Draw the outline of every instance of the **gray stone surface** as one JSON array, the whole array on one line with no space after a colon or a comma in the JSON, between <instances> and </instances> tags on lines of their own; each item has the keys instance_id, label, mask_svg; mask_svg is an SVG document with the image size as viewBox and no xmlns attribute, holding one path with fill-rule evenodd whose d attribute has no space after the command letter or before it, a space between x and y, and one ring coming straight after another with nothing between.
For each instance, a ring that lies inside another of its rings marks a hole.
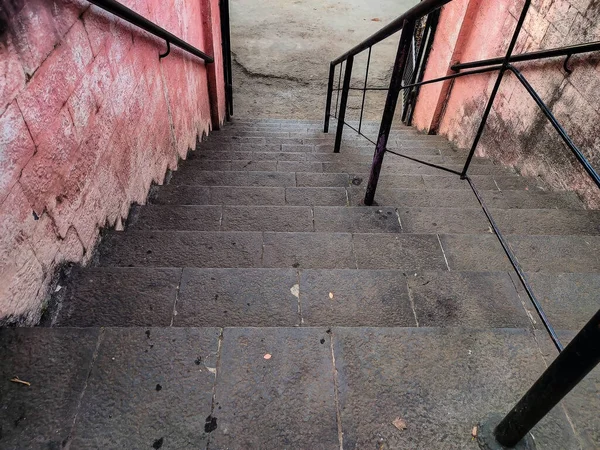
<instances>
[{"instance_id":1,"label":"gray stone surface","mask_svg":"<svg viewBox=\"0 0 600 450\"><path fill-rule=\"evenodd\" d=\"M381 173L378 186L379 186L383 189L391 188L414 189L422 189L427 187L422 176L420 175L401 175L390 173ZM356 175L364 179L365 186L367 185L369 178L368 172L361 175Z\"/></svg>"},{"instance_id":2,"label":"gray stone surface","mask_svg":"<svg viewBox=\"0 0 600 450\"><path fill-rule=\"evenodd\" d=\"M375 200L378 205L385 206L408 207L476 207L479 205L473 193L464 189L456 190L434 190L412 189L386 188L378 188L376 191ZM360 205L363 203L365 195L365 187L352 187L348 189L350 198L350 204L354 206Z\"/></svg>"},{"instance_id":3,"label":"gray stone surface","mask_svg":"<svg viewBox=\"0 0 600 450\"><path fill-rule=\"evenodd\" d=\"M86 327L115 326L170 326L178 286L182 270L175 268L109 268L78 268L72 272L66 287L66 294L57 316L55 326Z\"/></svg>"},{"instance_id":4,"label":"gray stone surface","mask_svg":"<svg viewBox=\"0 0 600 450\"><path fill-rule=\"evenodd\" d=\"M336 232L369 233L400 233L402 230L395 208L385 207L314 207L314 213L315 231Z\"/></svg>"},{"instance_id":5,"label":"gray stone surface","mask_svg":"<svg viewBox=\"0 0 600 450\"><path fill-rule=\"evenodd\" d=\"M261 232L171 232L167 231L114 233L100 246L100 266L132 266L179 267L259 267L262 249Z\"/></svg>"},{"instance_id":6,"label":"gray stone surface","mask_svg":"<svg viewBox=\"0 0 600 450\"><path fill-rule=\"evenodd\" d=\"M209 206L187 205L183 206L175 205L150 205L143 207L137 207L130 212L127 229L134 230L143 230L147 231L154 230L188 231L216 231L220 229L220 222L222 211L221 206Z\"/></svg>"},{"instance_id":7,"label":"gray stone surface","mask_svg":"<svg viewBox=\"0 0 600 450\"><path fill-rule=\"evenodd\" d=\"M223 209L222 224L222 230L242 231L313 231L313 221L311 208L306 206L225 206Z\"/></svg>"},{"instance_id":8,"label":"gray stone surface","mask_svg":"<svg viewBox=\"0 0 600 450\"><path fill-rule=\"evenodd\" d=\"M298 298L292 294L291 288L298 283L298 275L295 269L184 269L176 308L177 312L174 321L174 326L186 327L193 326L221 326L274 327L297 326L300 322Z\"/></svg>"},{"instance_id":9,"label":"gray stone surface","mask_svg":"<svg viewBox=\"0 0 600 450\"><path fill-rule=\"evenodd\" d=\"M534 272L543 272L570 273L574 272L589 273L600 273L600 236L521 236L514 235L507 238L514 252L525 271Z\"/></svg>"},{"instance_id":10,"label":"gray stone surface","mask_svg":"<svg viewBox=\"0 0 600 450\"><path fill-rule=\"evenodd\" d=\"M479 191L482 197L489 208L500 208L505 209L514 208L518 209L521 208L525 209L532 208L583 209L584 206L575 193L571 192L518 191L512 191L508 190L500 191L495 190L493 191Z\"/></svg>"},{"instance_id":11,"label":"gray stone surface","mask_svg":"<svg viewBox=\"0 0 600 450\"><path fill-rule=\"evenodd\" d=\"M263 267L300 268L322 268L326 269L343 268L357 268L352 248L352 235L348 233L286 233L264 232Z\"/></svg>"},{"instance_id":12,"label":"gray stone surface","mask_svg":"<svg viewBox=\"0 0 600 450\"><path fill-rule=\"evenodd\" d=\"M483 235L472 235L442 234L440 239L450 270L467 271L505 271L512 270L512 266L496 236L491 234Z\"/></svg>"},{"instance_id":13,"label":"gray stone surface","mask_svg":"<svg viewBox=\"0 0 600 450\"><path fill-rule=\"evenodd\" d=\"M275 171L277 166L277 161L253 160L231 160L231 171Z\"/></svg>"},{"instance_id":14,"label":"gray stone surface","mask_svg":"<svg viewBox=\"0 0 600 450\"><path fill-rule=\"evenodd\" d=\"M88 381L75 429L72 448L157 448L158 442L162 442L162 448L204 448L208 437L204 429L206 419L211 413L213 389L215 376L209 369L216 369L219 332L216 328L110 328L105 330L99 351Z\"/></svg>"},{"instance_id":15,"label":"gray stone surface","mask_svg":"<svg viewBox=\"0 0 600 450\"><path fill-rule=\"evenodd\" d=\"M600 211L577 210L535 209L521 210L523 209L502 210L494 209L491 212L498 226L503 233L510 234L535 235L587 235L592 236L600 234Z\"/></svg>"},{"instance_id":16,"label":"gray stone surface","mask_svg":"<svg viewBox=\"0 0 600 450\"><path fill-rule=\"evenodd\" d=\"M221 449L332 449L339 449L332 362L329 337L324 328L229 328L224 330L219 373L216 389L214 416L218 419L218 427L211 435L210 448ZM270 359L263 358L267 354L271 355Z\"/></svg>"},{"instance_id":17,"label":"gray stone surface","mask_svg":"<svg viewBox=\"0 0 600 450\"><path fill-rule=\"evenodd\" d=\"M406 278L401 271L383 270L306 270L302 271L300 281L300 295L303 324L307 326L412 326L416 325L406 286Z\"/></svg>"},{"instance_id":18,"label":"gray stone surface","mask_svg":"<svg viewBox=\"0 0 600 450\"><path fill-rule=\"evenodd\" d=\"M300 187L296 188L290 187L285 189L285 197L286 203L290 205L329 206L346 206L347 202L347 196L346 189L342 187L323 187L319 188L309 187Z\"/></svg>"},{"instance_id":19,"label":"gray stone surface","mask_svg":"<svg viewBox=\"0 0 600 450\"><path fill-rule=\"evenodd\" d=\"M323 171L323 167L322 163L318 162L308 161L277 161L277 171L284 172L308 172L317 173Z\"/></svg>"},{"instance_id":20,"label":"gray stone surface","mask_svg":"<svg viewBox=\"0 0 600 450\"><path fill-rule=\"evenodd\" d=\"M540 303L553 327L557 329L580 330L587 322L600 308L600 274L586 273L536 273L528 272L526 276L537 299ZM527 308L536 320L536 327L543 330L543 325L539 319L517 276L513 272L512 276L515 284Z\"/></svg>"},{"instance_id":21,"label":"gray stone surface","mask_svg":"<svg viewBox=\"0 0 600 450\"><path fill-rule=\"evenodd\" d=\"M480 331L460 329L333 328L335 363L338 371L339 399L345 448L475 449L479 448L471 435L473 426L490 412L507 412L545 368L544 364L535 341L529 331L518 329ZM556 409L532 431L540 448L561 450L579 448L578 443L563 412ZM406 424L406 430L399 430L391 422L400 417Z\"/></svg>"},{"instance_id":22,"label":"gray stone surface","mask_svg":"<svg viewBox=\"0 0 600 450\"><path fill-rule=\"evenodd\" d=\"M285 188L281 187L247 187L226 186L222 187L210 187L211 199L212 204L237 205L281 205L285 204Z\"/></svg>"},{"instance_id":23,"label":"gray stone surface","mask_svg":"<svg viewBox=\"0 0 600 450\"><path fill-rule=\"evenodd\" d=\"M436 235L410 234L354 234L353 239L354 250L356 254L358 269L396 269L405 271L426 270L445 270L447 267Z\"/></svg>"},{"instance_id":24,"label":"gray stone surface","mask_svg":"<svg viewBox=\"0 0 600 450\"><path fill-rule=\"evenodd\" d=\"M99 329L2 328L0 334L0 449L59 449L68 443L71 430L77 411L99 335ZM32 384L27 386L9 381L15 377Z\"/></svg>"},{"instance_id":25,"label":"gray stone surface","mask_svg":"<svg viewBox=\"0 0 600 450\"><path fill-rule=\"evenodd\" d=\"M448 208L444 207L426 208L409 208L403 207L397 209L403 228L406 232L417 233L441 233L464 234L475 234L490 233L491 228L487 219L481 208Z\"/></svg>"},{"instance_id":26,"label":"gray stone surface","mask_svg":"<svg viewBox=\"0 0 600 450\"><path fill-rule=\"evenodd\" d=\"M206 186L171 186L167 185L158 187L155 196L149 199L149 203L167 205L171 204L176 205L198 205L211 204L210 188Z\"/></svg>"},{"instance_id":27,"label":"gray stone surface","mask_svg":"<svg viewBox=\"0 0 600 450\"><path fill-rule=\"evenodd\" d=\"M286 186L295 186L295 177L293 173L271 172L225 171L226 172L208 171L194 171L190 170L185 172L176 173L171 181L171 185L200 185L223 186L263 186L267 187Z\"/></svg>"},{"instance_id":28,"label":"gray stone surface","mask_svg":"<svg viewBox=\"0 0 600 450\"><path fill-rule=\"evenodd\" d=\"M448 174L447 176L443 175L423 175L423 182L426 189L446 190L447 189L464 189L471 190L469 183L465 180L461 180L458 175L454 175ZM480 176L474 175L470 177L473 180L474 184L478 190L493 190L498 189L493 177L488 176Z\"/></svg>"},{"instance_id":29,"label":"gray stone surface","mask_svg":"<svg viewBox=\"0 0 600 450\"><path fill-rule=\"evenodd\" d=\"M427 272L416 274L409 274L407 279L419 326L430 327L460 327L481 329L486 328L506 328L510 327L523 328L530 326L530 322L518 296L510 276L505 272Z\"/></svg>"},{"instance_id":30,"label":"gray stone surface","mask_svg":"<svg viewBox=\"0 0 600 450\"><path fill-rule=\"evenodd\" d=\"M350 181L348 174L342 173L334 174L336 173L312 173L298 172L296 175L297 187L345 187L349 185Z\"/></svg>"}]
</instances>

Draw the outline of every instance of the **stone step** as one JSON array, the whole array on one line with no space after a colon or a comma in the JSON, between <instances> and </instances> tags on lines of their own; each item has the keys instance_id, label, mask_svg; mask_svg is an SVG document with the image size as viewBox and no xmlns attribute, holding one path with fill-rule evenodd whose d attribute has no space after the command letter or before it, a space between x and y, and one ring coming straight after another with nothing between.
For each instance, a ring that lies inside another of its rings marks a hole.
<instances>
[{"instance_id":1,"label":"stone step","mask_svg":"<svg viewBox=\"0 0 600 450\"><path fill-rule=\"evenodd\" d=\"M369 144L349 142L344 145L343 151L337 154L333 152L333 144L285 144L267 143L263 144L248 142L214 142L202 142L195 151L190 152L190 158L206 153L219 152L232 152L232 159L240 159L239 152L274 153L311 153L328 155L332 155L342 159L347 156L363 156L372 158L374 151L374 146ZM404 147L401 152L409 156L426 155L440 155L461 157L466 159L464 152L425 143L419 143L408 147ZM240 158L243 159L252 159L248 155ZM312 158L310 155L305 158Z\"/></svg>"},{"instance_id":2,"label":"stone step","mask_svg":"<svg viewBox=\"0 0 600 450\"><path fill-rule=\"evenodd\" d=\"M227 269L193 268L75 268L62 294L61 307L53 322L54 326L88 327L113 326L228 326L275 327L288 326L361 326L512 327L532 326L510 276L507 272L432 272L406 273L396 270ZM576 317L581 310L569 311L566 317Z\"/></svg>"},{"instance_id":3,"label":"stone step","mask_svg":"<svg viewBox=\"0 0 600 450\"><path fill-rule=\"evenodd\" d=\"M294 187L335 187L366 186L369 177L368 173L334 173L251 171L219 171L181 170L176 172L170 182L171 185L231 186ZM470 189L468 182L460 179L457 175L403 175L383 172L379 180L378 188L427 189ZM521 177L517 175L474 175L470 177L479 190L545 190L549 189L540 180Z\"/></svg>"},{"instance_id":4,"label":"stone step","mask_svg":"<svg viewBox=\"0 0 600 450\"><path fill-rule=\"evenodd\" d=\"M369 173L371 169L371 162L365 162L356 163L338 162L297 161L279 160L230 160L194 159L185 164L179 171L186 172L202 170L207 171L258 171L336 173L344 172L353 173ZM438 175L444 173L440 169L415 162L396 160L382 165L382 173L419 174ZM508 169L490 164L482 165L473 164L468 172L472 175L497 175L501 176L515 174ZM460 173L463 168L463 164L440 163L443 167Z\"/></svg>"},{"instance_id":5,"label":"stone step","mask_svg":"<svg viewBox=\"0 0 600 450\"><path fill-rule=\"evenodd\" d=\"M325 163L337 162L344 164L363 163L371 164L373 157L373 149L366 149L365 154L343 154L302 151L298 152L288 151L276 151L270 152L234 150L228 148L211 150L202 148L197 151L189 153L186 162L182 165L195 164L199 161L206 160L233 161L241 160L248 161L291 161ZM430 163L439 164L464 165L467 156L443 156L437 153L433 154L425 153L421 155L417 154L409 155ZM412 161L395 156L384 159L384 166L408 164L419 164ZM483 158L474 158L471 163L473 167L479 165L494 165L493 161Z\"/></svg>"},{"instance_id":6,"label":"stone step","mask_svg":"<svg viewBox=\"0 0 600 450\"><path fill-rule=\"evenodd\" d=\"M72 448L205 448L210 440L210 448L372 448L374 442L387 448L439 448L466 448L472 446L471 428L490 413L508 411L547 367L536 340L529 329L418 328L310 327L249 328L111 327L107 328L17 328L0 330L0 385L4 407L0 416L4 448L39 448L40 441L48 448L60 448L65 442ZM568 411L576 414L575 428L571 427L563 408L556 408L533 429L539 449L578 449L583 438L592 438L592 432L582 437L574 433L592 430L599 414L597 402L588 401L599 378L597 370L588 376L589 396L579 387L569 396ZM391 422L400 417L408 427L400 431ZM31 383L29 387L8 381L16 376Z\"/></svg>"},{"instance_id":7,"label":"stone step","mask_svg":"<svg viewBox=\"0 0 600 450\"><path fill-rule=\"evenodd\" d=\"M198 146L199 151L207 150L216 151L226 150L276 152L282 151L299 152L334 153L334 142L327 138L268 138L252 136L244 137L225 137L218 139L203 141ZM393 139L388 142L388 148L397 152L410 154L416 152L436 154L444 153L450 155L464 154L464 152L453 149L447 141L433 141L416 137L412 139ZM340 155L351 154L373 154L375 146L366 140L343 140Z\"/></svg>"},{"instance_id":8,"label":"stone step","mask_svg":"<svg viewBox=\"0 0 600 450\"><path fill-rule=\"evenodd\" d=\"M151 205L140 207L133 207L129 216L127 230L214 231L281 231L373 233L439 233L462 234L485 234L493 232L482 208L416 207L383 207L312 206L206 205ZM522 210L518 209L489 209L502 234L540 235L585 235L594 236L600 234L600 211L537 209Z\"/></svg>"},{"instance_id":9,"label":"stone step","mask_svg":"<svg viewBox=\"0 0 600 450\"><path fill-rule=\"evenodd\" d=\"M191 205L281 205L304 206L359 206L364 198L364 190L359 187L253 187L227 186L187 186L165 185L158 188L149 201L154 204ZM377 190L376 201L380 206L432 207L436 206L478 208L479 204L473 193L468 190L435 190L383 188ZM555 192L533 191L492 191L479 191L489 208L506 209L584 209L583 204L574 193L565 191Z\"/></svg>"},{"instance_id":10,"label":"stone step","mask_svg":"<svg viewBox=\"0 0 600 450\"><path fill-rule=\"evenodd\" d=\"M491 234L452 234L285 232L141 231L132 230L127 232L115 232L106 237L99 250L99 266L136 267L290 268L310 268L391 269L414 271L422 270L499 271L511 270L511 266L496 237ZM534 236L506 235L507 239L524 270L534 272L563 273L600 273L600 260L597 256L600 249L600 236L566 236L546 235Z\"/></svg>"}]
</instances>

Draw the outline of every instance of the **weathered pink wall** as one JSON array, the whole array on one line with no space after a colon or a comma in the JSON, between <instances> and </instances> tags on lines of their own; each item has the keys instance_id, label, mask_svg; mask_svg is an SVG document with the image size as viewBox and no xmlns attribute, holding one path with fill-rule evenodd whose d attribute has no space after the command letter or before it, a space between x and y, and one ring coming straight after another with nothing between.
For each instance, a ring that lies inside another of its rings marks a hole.
<instances>
[{"instance_id":1,"label":"weathered pink wall","mask_svg":"<svg viewBox=\"0 0 600 450\"><path fill-rule=\"evenodd\" d=\"M224 97L218 0L124 0L124 4L207 53L216 55L216 64L207 66L199 59L173 47L169 56L159 61L158 54L165 51L165 43L81 0L0 0L0 321L34 323L38 320L57 267L65 261L87 262L98 239L99 229L105 226L120 227L132 202L143 203L152 182L162 184L167 168L174 169L201 135L209 131L212 117L215 128L224 120Z\"/></svg>"},{"instance_id":2,"label":"weathered pink wall","mask_svg":"<svg viewBox=\"0 0 600 450\"><path fill-rule=\"evenodd\" d=\"M507 74L504 79L494 105L482 140L478 148L478 155L491 157L528 175L542 177L553 186L575 190L593 207L600 206L600 197L597 189L579 167L528 94L512 74ZM569 76L562 68L563 58L516 64L538 92L596 168L600 170L600 55L596 53L572 57L570 65L574 72ZM453 61L470 61L504 55L523 4L522 0L456 0L444 7L424 79L445 75ZM462 149L470 147L496 77L495 73L463 77L447 84L445 90L439 86L421 90L415 113L414 124L424 131L442 133ZM592 0L533 0L531 7L516 47L516 53L600 40L600 3Z\"/></svg>"}]
</instances>

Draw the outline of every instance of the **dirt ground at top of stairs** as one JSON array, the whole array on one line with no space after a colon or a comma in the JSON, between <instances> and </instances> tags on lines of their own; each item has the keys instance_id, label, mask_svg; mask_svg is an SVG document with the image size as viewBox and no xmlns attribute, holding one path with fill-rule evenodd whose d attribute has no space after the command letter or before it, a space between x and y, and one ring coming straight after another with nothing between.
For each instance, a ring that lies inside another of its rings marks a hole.
<instances>
[{"instance_id":1,"label":"dirt ground at top of stairs","mask_svg":"<svg viewBox=\"0 0 600 450\"><path fill-rule=\"evenodd\" d=\"M416 4L418 0L376 0L369 2L358 0L294 0L231 0L230 5L235 117L280 117L304 119L317 119L323 117L329 66L329 62L359 43ZM368 79L370 87L388 85L399 35L396 34L373 47ZM381 117L386 95L384 91L369 91L365 100L365 119L377 120ZM355 58L351 86L363 87L368 52L363 52ZM362 91L353 91L349 99L348 120L358 120L362 101ZM335 107L336 97L334 92L333 102Z\"/></svg>"}]
</instances>

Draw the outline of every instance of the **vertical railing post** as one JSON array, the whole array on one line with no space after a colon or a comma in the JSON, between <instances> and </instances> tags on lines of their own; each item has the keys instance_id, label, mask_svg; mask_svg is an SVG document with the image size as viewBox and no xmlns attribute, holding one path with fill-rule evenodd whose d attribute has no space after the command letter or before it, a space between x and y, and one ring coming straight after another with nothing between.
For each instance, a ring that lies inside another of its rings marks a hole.
<instances>
[{"instance_id":1,"label":"vertical railing post","mask_svg":"<svg viewBox=\"0 0 600 450\"><path fill-rule=\"evenodd\" d=\"M362 99L360 116L358 128L358 134L362 133L361 132L361 131L364 109L368 80L369 69L371 56L372 47L369 47L369 48L366 67L365 73L365 77L363 91Z\"/></svg>"},{"instance_id":2,"label":"vertical railing post","mask_svg":"<svg viewBox=\"0 0 600 450\"><path fill-rule=\"evenodd\" d=\"M510 64L510 59L518 38L532 0L525 0L525 2L520 17L510 42L502 64L502 66L498 74L494 87L492 91L471 148L465 164L461 174L461 179L465 179L467 175L467 172L485 127L489 115L504 75Z\"/></svg>"},{"instance_id":3,"label":"vertical railing post","mask_svg":"<svg viewBox=\"0 0 600 450\"><path fill-rule=\"evenodd\" d=\"M545 415L555 406L600 362L600 309L559 355L515 406L494 429L492 433L486 432L492 429L493 424L484 423L480 426L485 433L478 434L481 448L497 448L495 441L505 447L511 448L516 446Z\"/></svg>"},{"instance_id":4,"label":"vertical railing post","mask_svg":"<svg viewBox=\"0 0 600 450\"><path fill-rule=\"evenodd\" d=\"M391 128L402 83L402 78L410 44L415 28L415 20L406 20L403 25L390 83L375 150L365 197L364 204L368 206L373 204L375 194Z\"/></svg>"},{"instance_id":5,"label":"vertical railing post","mask_svg":"<svg viewBox=\"0 0 600 450\"><path fill-rule=\"evenodd\" d=\"M332 99L333 87L335 71L335 66L332 62L330 65L328 84L327 92L325 113L324 128L324 133L328 133L329 129L330 111Z\"/></svg>"},{"instance_id":6,"label":"vertical railing post","mask_svg":"<svg viewBox=\"0 0 600 450\"><path fill-rule=\"evenodd\" d=\"M346 60L344 78L340 103L340 107L338 113L338 122L336 132L336 136L334 148L334 153L339 153L340 149L343 132L347 102L351 79L354 56L350 55Z\"/></svg>"}]
</instances>

